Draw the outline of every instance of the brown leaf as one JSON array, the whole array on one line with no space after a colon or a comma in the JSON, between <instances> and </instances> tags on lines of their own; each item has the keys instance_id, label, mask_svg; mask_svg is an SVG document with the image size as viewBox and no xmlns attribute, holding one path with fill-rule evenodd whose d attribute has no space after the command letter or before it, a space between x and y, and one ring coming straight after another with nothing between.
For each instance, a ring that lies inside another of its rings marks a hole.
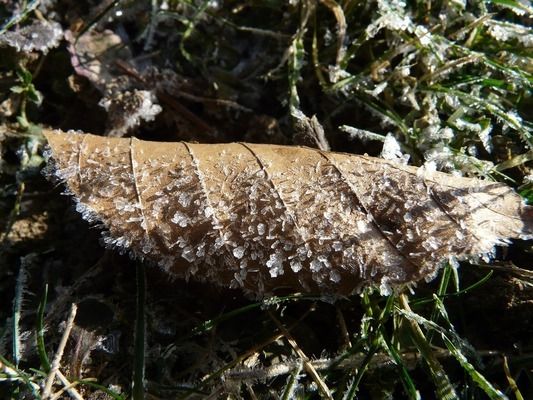
<instances>
[{"instance_id":1,"label":"brown leaf","mask_svg":"<svg viewBox=\"0 0 533 400\"><path fill-rule=\"evenodd\" d=\"M26 26L14 31L9 31L0 35L0 47L7 46L15 48L17 52L23 52L27 53L37 51L47 55L49 50L58 46L63 36L63 31L60 24L56 22L43 21L35 21L30 25Z\"/></svg>"},{"instance_id":2,"label":"brown leaf","mask_svg":"<svg viewBox=\"0 0 533 400\"><path fill-rule=\"evenodd\" d=\"M490 252L495 244L503 244L505 239L533 235L533 208L524 205L520 197L505 185L422 170L371 157L322 151L308 148L239 143L221 144L163 143L46 130L55 175L64 180L77 202L79 210L88 221L101 220L108 230L104 238L105 245L129 250L135 257L154 261L172 275L203 280L230 287L242 287L249 293L260 297L285 291L295 291L342 295L349 294L365 286L376 285L385 293L396 285L432 278L442 263L450 257L464 258Z\"/></svg>"}]
</instances>

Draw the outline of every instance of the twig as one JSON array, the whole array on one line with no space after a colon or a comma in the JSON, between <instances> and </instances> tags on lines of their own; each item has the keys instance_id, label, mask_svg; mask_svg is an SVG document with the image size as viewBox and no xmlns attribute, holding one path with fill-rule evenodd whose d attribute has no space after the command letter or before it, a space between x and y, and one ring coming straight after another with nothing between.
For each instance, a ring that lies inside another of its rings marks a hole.
<instances>
[{"instance_id":1,"label":"twig","mask_svg":"<svg viewBox=\"0 0 533 400\"><path fill-rule=\"evenodd\" d=\"M350 349L352 346L351 339L350 341L350 336L342 310L340 308L337 303L337 305L335 305L336 310L337 320L339 324L340 332L342 336L343 344L343 348L346 349Z\"/></svg>"},{"instance_id":2,"label":"twig","mask_svg":"<svg viewBox=\"0 0 533 400\"><path fill-rule=\"evenodd\" d=\"M246 368L238 367L228 371L225 375L226 380L246 381L247 380L264 381L292 373L298 369L302 360L290 360L285 362L265 367ZM339 370L356 370L360 368L366 357L364 353L359 353L345 359L343 355L328 359L318 359L309 361L316 371L327 371L332 369ZM369 369L374 370L395 366L395 362L387 353L376 353L369 363ZM402 361L408 370L413 370L418 367L422 357L419 352L413 350L401 354ZM438 359L447 359L453 357L447 349L434 349L433 352ZM493 357L500 353L491 351L479 352L479 356L489 356Z\"/></svg>"},{"instance_id":3,"label":"twig","mask_svg":"<svg viewBox=\"0 0 533 400\"><path fill-rule=\"evenodd\" d=\"M74 324L74 320L76 315L77 309L77 305L73 302L63 335L60 342L54 358L51 365L51 369L47 377L45 385L43 392L43 400L51 398L51 389L58 371L63 353L67 342Z\"/></svg>"},{"instance_id":4,"label":"twig","mask_svg":"<svg viewBox=\"0 0 533 400\"><path fill-rule=\"evenodd\" d=\"M327 398L333 400L331 392L316 370L313 366L309 359L306 355L299 347L297 343L285 326L283 326L273 313L269 309L268 314L278 327L289 343L293 349L298 355L301 359L307 372L316 383L321 393Z\"/></svg>"},{"instance_id":5,"label":"twig","mask_svg":"<svg viewBox=\"0 0 533 400\"><path fill-rule=\"evenodd\" d=\"M64 386L64 388L59 391L51 397L51 400L56 400L60 398L61 394L67 391L71 397L77 400L83 400L83 398L80 393L73 387L79 384L79 382L69 382L67 378L58 370L57 372L57 376L58 378Z\"/></svg>"},{"instance_id":6,"label":"twig","mask_svg":"<svg viewBox=\"0 0 533 400\"><path fill-rule=\"evenodd\" d=\"M227 365L212 373L206 376L201 379L202 383L201 385L204 385L215 377L219 376L231 368L241 363L241 362L262 349L278 340L284 336L283 333L278 332L272 336L260 343L253 346L253 347L237 357ZM296 321L287 328L288 331L290 331L305 319L315 308L314 304Z\"/></svg>"}]
</instances>

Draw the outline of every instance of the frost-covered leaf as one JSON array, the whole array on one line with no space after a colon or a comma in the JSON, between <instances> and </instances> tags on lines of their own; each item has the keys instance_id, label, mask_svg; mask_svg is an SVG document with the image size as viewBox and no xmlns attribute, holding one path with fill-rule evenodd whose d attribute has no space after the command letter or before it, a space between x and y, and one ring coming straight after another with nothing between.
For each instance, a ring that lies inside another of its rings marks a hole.
<instances>
[{"instance_id":1,"label":"frost-covered leaf","mask_svg":"<svg viewBox=\"0 0 533 400\"><path fill-rule=\"evenodd\" d=\"M108 136L123 136L132 129L140 125L142 121L152 121L163 109L158 105L156 95L150 91L136 89L131 91L126 91L113 95L106 96L100 101L100 105L108 112Z\"/></svg>"},{"instance_id":2,"label":"frost-covered leaf","mask_svg":"<svg viewBox=\"0 0 533 400\"><path fill-rule=\"evenodd\" d=\"M533 208L524 205L520 197L503 184L458 177L402 165L376 158L294 147L238 143L221 144L161 143L46 130L54 175L64 180L77 202L77 208L88 221L101 220L108 229L103 241L109 246L130 251L135 257L154 261L172 275L203 280L230 287L241 287L254 296L270 295L284 290L344 295L370 285L379 286L384 294L396 285L432 278L444 260L452 256L462 258L491 252L493 246L513 237L530 237L533 233Z\"/></svg>"},{"instance_id":3,"label":"frost-covered leaf","mask_svg":"<svg viewBox=\"0 0 533 400\"><path fill-rule=\"evenodd\" d=\"M324 129L316 117L316 116L309 118L299 111L294 111L292 115L294 121L293 123L295 132L293 136L293 143L300 145L304 145L328 151L330 147L324 132Z\"/></svg>"},{"instance_id":4,"label":"frost-covered leaf","mask_svg":"<svg viewBox=\"0 0 533 400\"><path fill-rule=\"evenodd\" d=\"M60 25L55 22L41 21L37 21L16 31L9 31L0 36L0 46L9 46L14 48L20 52L27 52L38 51L46 54L49 50L58 46L60 41L63 37L63 31Z\"/></svg>"}]
</instances>

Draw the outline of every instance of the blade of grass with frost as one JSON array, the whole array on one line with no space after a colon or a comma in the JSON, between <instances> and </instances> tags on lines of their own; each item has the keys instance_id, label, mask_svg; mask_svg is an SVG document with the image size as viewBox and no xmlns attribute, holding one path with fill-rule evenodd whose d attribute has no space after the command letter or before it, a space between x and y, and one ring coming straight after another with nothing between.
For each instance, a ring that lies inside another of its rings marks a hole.
<instances>
[{"instance_id":1,"label":"blade of grass with frost","mask_svg":"<svg viewBox=\"0 0 533 400\"><path fill-rule=\"evenodd\" d=\"M446 337L446 335L441 334L442 338L446 345L448 349L455 358L461 365L465 371L469 374L470 378L492 399L507 399L507 397L500 391L493 386L482 374L477 371L474 367L460 351L452 342L451 340Z\"/></svg>"},{"instance_id":2,"label":"blade of grass with frost","mask_svg":"<svg viewBox=\"0 0 533 400\"><path fill-rule=\"evenodd\" d=\"M456 345L463 344L465 343L465 340L458 335L453 329L447 329L437 324L414 312L409 308L408 310L404 309L398 309L397 312L404 316L408 321L416 323L418 327L422 326L428 330L434 330L440 334L451 338Z\"/></svg>"},{"instance_id":3,"label":"blade of grass with frost","mask_svg":"<svg viewBox=\"0 0 533 400\"><path fill-rule=\"evenodd\" d=\"M480 60L489 67L496 70L500 72L511 80L517 80L526 88L530 88L533 83L533 76L526 71L521 69L510 67L495 60L491 59L487 57L484 57Z\"/></svg>"},{"instance_id":4,"label":"blade of grass with frost","mask_svg":"<svg viewBox=\"0 0 533 400\"><path fill-rule=\"evenodd\" d=\"M0 35L4 33L11 27L21 22L32 12L40 5L41 1L39 0L32 0L31 2L27 3L25 7L20 12L15 14L4 23L0 28Z\"/></svg>"},{"instance_id":5,"label":"blade of grass with frost","mask_svg":"<svg viewBox=\"0 0 533 400\"><path fill-rule=\"evenodd\" d=\"M463 338L456 332L455 328L451 322L448 314L441 299L439 299L434 293L435 308L440 314L443 319L446 323L447 327L441 331L441 335L443 334L447 336L461 352L467 355L474 360L479 364L482 363L477 352L473 347L467 340Z\"/></svg>"},{"instance_id":6,"label":"blade of grass with frost","mask_svg":"<svg viewBox=\"0 0 533 400\"><path fill-rule=\"evenodd\" d=\"M0 382L5 381L10 382L15 381L19 381L23 383L28 389L32 394L36 400L41 400L40 391L40 386L33 382L32 376L21 370L17 368L7 360L1 355L0 356ZM1 376L1 374L5 374L7 376L5 378Z\"/></svg>"},{"instance_id":7,"label":"blade of grass with frost","mask_svg":"<svg viewBox=\"0 0 533 400\"><path fill-rule=\"evenodd\" d=\"M356 53L366 41L367 41L368 37L365 31L363 30L358 37L352 40L345 53L344 57L341 61L339 65L340 69L344 71L348 67L349 63Z\"/></svg>"},{"instance_id":8,"label":"blade of grass with frost","mask_svg":"<svg viewBox=\"0 0 533 400\"><path fill-rule=\"evenodd\" d=\"M339 128L340 130L349 134L351 138L355 138L359 139L363 141L369 141L371 140L383 142L385 141L385 136L380 134L375 133L367 130L361 129L346 125L341 125Z\"/></svg>"},{"instance_id":9,"label":"blade of grass with frost","mask_svg":"<svg viewBox=\"0 0 533 400\"><path fill-rule=\"evenodd\" d=\"M523 15L524 13L533 14L533 9L532 7L528 7L524 2L524 4L518 1L512 0L488 0L488 2L512 9L518 15Z\"/></svg>"},{"instance_id":10,"label":"blade of grass with frost","mask_svg":"<svg viewBox=\"0 0 533 400\"><path fill-rule=\"evenodd\" d=\"M45 284L44 289L43 295L38 307L37 313L36 342L41 365L45 372L48 373L51 367L48 356L46 350L44 338L44 334L45 330L44 325L44 314L47 301L48 288L48 284Z\"/></svg>"},{"instance_id":11,"label":"blade of grass with frost","mask_svg":"<svg viewBox=\"0 0 533 400\"><path fill-rule=\"evenodd\" d=\"M436 294L433 294L433 297L439 299L445 296L447 292L451 277L452 268L448 262L442 272L441 276L441 280L440 280L438 289ZM438 305L435 303L429 320L437 324L437 320L441 312L438 309ZM434 331L430 331L427 335L428 341L429 343L433 343ZM435 299L432 300L435 302Z\"/></svg>"},{"instance_id":12,"label":"blade of grass with frost","mask_svg":"<svg viewBox=\"0 0 533 400\"><path fill-rule=\"evenodd\" d=\"M358 369L355 377L352 381L347 390L343 396L343 400L350 400L356 397L359 386L364 375L367 370L374 355L379 349L384 347L385 342L382 336L383 328L384 324L392 313L394 306L395 296L388 296L386 304L382 310L373 310L371 299L367 289L362 296L362 303L365 313L361 326L361 343L363 348L367 348L365 352L365 356ZM348 352L353 355L353 348ZM377 314L377 318L373 316Z\"/></svg>"},{"instance_id":13,"label":"blade of grass with frost","mask_svg":"<svg viewBox=\"0 0 533 400\"><path fill-rule=\"evenodd\" d=\"M421 89L421 92L437 93L442 93L454 96L463 101L466 106L473 107L480 106L490 114L504 121L512 128L519 133L520 133L524 141L531 147L533 147L533 135L525 126L522 122L520 117L512 111L508 110L503 110L500 106L489 101L488 99L479 97L456 89L450 89L440 85L432 85L432 86Z\"/></svg>"},{"instance_id":14,"label":"blade of grass with frost","mask_svg":"<svg viewBox=\"0 0 533 400\"><path fill-rule=\"evenodd\" d=\"M502 109L501 105L495 103L486 98L479 97L461 90L447 87L440 85L433 85L419 89L423 92L429 92L438 94L442 93L460 99L465 107L472 108L477 111L479 106L480 107L497 117L501 117L504 121L508 122L510 126L516 130L521 130L521 122L516 120L516 117L510 119L505 117L505 113L511 111L509 110Z\"/></svg>"},{"instance_id":15,"label":"blade of grass with frost","mask_svg":"<svg viewBox=\"0 0 533 400\"><path fill-rule=\"evenodd\" d=\"M506 399L507 397L493 386L481 373L479 373L462 352L457 345L458 344L471 352L475 356L475 351L469 347L461 337L456 334L450 322L447 314L440 300L435 297L437 307L443 317L450 325L451 329L445 329L438 325L411 311L400 310L408 319L432 329L438 331L450 352L477 385L492 399ZM447 336L451 335L452 339Z\"/></svg>"},{"instance_id":16,"label":"blade of grass with frost","mask_svg":"<svg viewBox=\"0 0 533 400\"><path fill-rule=\"evenodd\" d=\"M378 339L375 339L368 349L366 355L357 371L356 375L353 379L349 387L342 397L343 400L352 400L356 397L359 386L364 375L369 365L372 358L378 350L380 346L378 343Z\"/></svg>"},{"instance_id":17,"label":"blade of grass with frost","mask_svg":"<svg viewBox=\"0 0 533 400\"><path fill-rule=\"evenodd\" d=\"M301 76L300 72L303 65L303 61L305 56L305 52L302 39L298 32L291 44L288 66L289 96L289 106L291 115L301 113L300 108L300 101L297 88L297 83Z\"/></svg>"},{"instance_id":18,"label":"blade of grass with frost","mask_svg":"<svg viewBox=\"0 0 533 400\"><path fill-rule=\"evenodd\" d=\"M471 285L467 287L456 292L450 293L445 293L441 298L455 297L460 296L473 290L481 286L491 278L494 272L491 270L483 277ZM423 298L423 299L416 300L411 303L415 306L418 306L429 303L434 303L434 299Z\"/></svg>"},{"instance_id":19,"label":"blade of grass with frost","mask_svg":"<svg viewBox=\"0 0 533 400\"><path fill-rule=\"evenodd\" d=\"M298 386L298 376L302 371L303 367L303 363L300 362L297 367L290 375L288 379L282 395L280 400L290 400L295 398L295 392Z\"/></svg>"},{"instance_id":20,"label":"blade of grass with frost","mask_svg":"<svg viewBox=\"0 0 533 400\"><path fill-rule=\"evenodd\" d=\"M420 394L417 389L405 365L401 356L394 347L394 345L383 335L385 345L385 349L391 358L394 361L399 372L400 377L406 393L410 399L415 400L421 400Z\"/></svg>"},{"instance_id":21,"label":"blade of grass with frost","mask_svg":"<svg viewBox=\"0 0 533 400\"><path fill-rule=\"evenodd\" d=\"M491 58L489 53L481 51L475 51L465 46L450 40L444 36L436 35L434 36L451 49L462 55L474 57L480 62L489 68L497 71L512 80L519 80L520 83L526 87L529 87L533 82L533 76L525 70L510 66ZM493 46L494 38L491 37L486 41Z\"/></svg>"},{"instance_id":22,"label":"blade of grass with frost","mask_svg":"<svg viewBox=\"0 0 533 400\"><path fill-rule=\"evenodd\" d=\"M207 320L192 329L191 333L186 335L182 340L197 335L211 331L214 328L221 323L234 317L253 310L259 309L263 306L263 302L256 302L225 313L215 318Z\"/></svg>"},{"instance_id":23,"label":"blade of grass with frost","mask_svg":"<svg viewBox=\"0 0 533 400\"><path fill-rule=\"evenodd\" d=\"M458 79L446 82L441 83L442 86L446 88L456 88L460 91L460 87L464 85L469 85L478 84L483 87L488 88L504 89L511 90L509 83L504 80L479 76L477 75L468 75L464 74L466 75L461 75Z\"/></svg>"},{"instance_id":24,"label":"blade of grass with frost","mask_svg":"<svg viewBox=\"0 0 533 400\"><path fill-rule=\"evenodd\" d=\"M13 357L15 365L18 369L21 354L20 353L21 344L20 335L20 319L24 292L28 276L27 275L26 266L24 261L25 257L24 256L21 260L19 271L16 282L15 293L13 303L12 332L12 345Z\"/></svg>"},{"instance_id":25,"label":"blade of grass with frost","mask_svg":"<svg viewBox=\"0 0 533 400\"><path fill-rule=\"evenodd\" d=\"M461 289L459 283L459 275L457 272L459 265L458 261L452 258L451 260L447 262L442 273L442 277L437 291L437 295L439 298L446 297L448 292L448 288L450 284L450 280L452 280L454 285L453 289L457 294Z\"/></svg>"},{"instance_id":26,"label":"blade of grass with frost","mask_svg":"<svg viewBox=\"0 0 533 400\"><path fill-rule=\"evenodd\" d=\"M359 92L355 92L348 98L354 98L359 101L365 106L369 109L380 115L384 122L389 123L397 127L402 133L407 143L411 142L410 129L405 123L403 118L392 109L380 101L372 98L365 93Z\"/></svg>"},{"instance_id":27,"label":"blade of grass with frost","mask_svg":"<svg viewBox=\"0 0 533 400\"><path fill-rule=\"evenodd\" d=\"M459 398L451 382L444 369L433 352L431 346L419 325L419 320L427 321L422 317L414 313L410 308L407 296L408 295L402 294L399 296L401 308L398 311L411 317L406 318L411 328L411 339L420 352L428 367L432 378L437 390L437 395L439 399L450 400Z\"/></svg>"}]
</instances>

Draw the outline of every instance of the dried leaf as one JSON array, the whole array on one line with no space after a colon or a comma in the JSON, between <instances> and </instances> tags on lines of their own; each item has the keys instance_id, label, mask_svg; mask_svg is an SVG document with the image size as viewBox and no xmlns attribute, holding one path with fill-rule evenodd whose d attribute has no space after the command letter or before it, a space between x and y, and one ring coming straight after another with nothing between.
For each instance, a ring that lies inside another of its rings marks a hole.
<instances>
[{"instance_id":1,"label":"dried leaf","mask_svg":"<svg viewBox=\"0 0 533 400\"><path fill-rule=\"evenodd\" d=\"M106 85L110 83L114 78L115 74L112 70L113 66L113 61L117 59L127 59L131 58L131 54L128 48L124 44L121 37L109 30L106 30L102 32L92 31L78 37L72 32L67 30L65 33L65 38L69 43L68 50L71 56L71 62L76 73L87 78L98 88L103 91Z\"/></svg>"},{"instance_id":2,"label":"dried leaf","mask_svg":"<svg viewBox=\"0 0 533 400\"><path fill-rule=\"evenodd\" d=\"M174 276L199 279L231 287L242 287L249 293L259 297L288 290L339 295L349 294L365 286L376 285L386 294L395 285L433 278L441 263L451 257L463 258L490 253L494 245L513 237L531 237L533 233L533 208L524 205L520 197L503 184L458 177L397 164L377 158L329 152L306 148L239 143L221 144L163 143L52 131L47 131L53 173L66 183L84 217L90 221L101 220L108 230L104 238L105 245L129 250L135 257L154 261Z\"/></svg>"},{"instance_id":3,"label":"dried leaf","mask_svg":"<svg viewBox=\"0 0 533 400\"><path fill-rule=\"evenodd\" d=\"M14 31L6 32L0 36L0 46L9 46L14 48L18 51L27 53L35 51L41 52L45 54L51 49L57 47L63 37L63 31L60 24L56 22L40 21L36 21L29 25Z\"/></svg>"},{"instance_id":4,"label":"dried leaf","mask_svg":"<svg viewBox=\"0 0 533 400\"><path fill-rule=\"evenodd\" d=\"M128 132L137 127L144 121L151 121L163 110L157 103L157 97L150 90L135 90L116 93L114 97L108 93L99 103L108 113L108 130L107 135L117 137L125 136Z\"/></svg>"}]
</instances>

